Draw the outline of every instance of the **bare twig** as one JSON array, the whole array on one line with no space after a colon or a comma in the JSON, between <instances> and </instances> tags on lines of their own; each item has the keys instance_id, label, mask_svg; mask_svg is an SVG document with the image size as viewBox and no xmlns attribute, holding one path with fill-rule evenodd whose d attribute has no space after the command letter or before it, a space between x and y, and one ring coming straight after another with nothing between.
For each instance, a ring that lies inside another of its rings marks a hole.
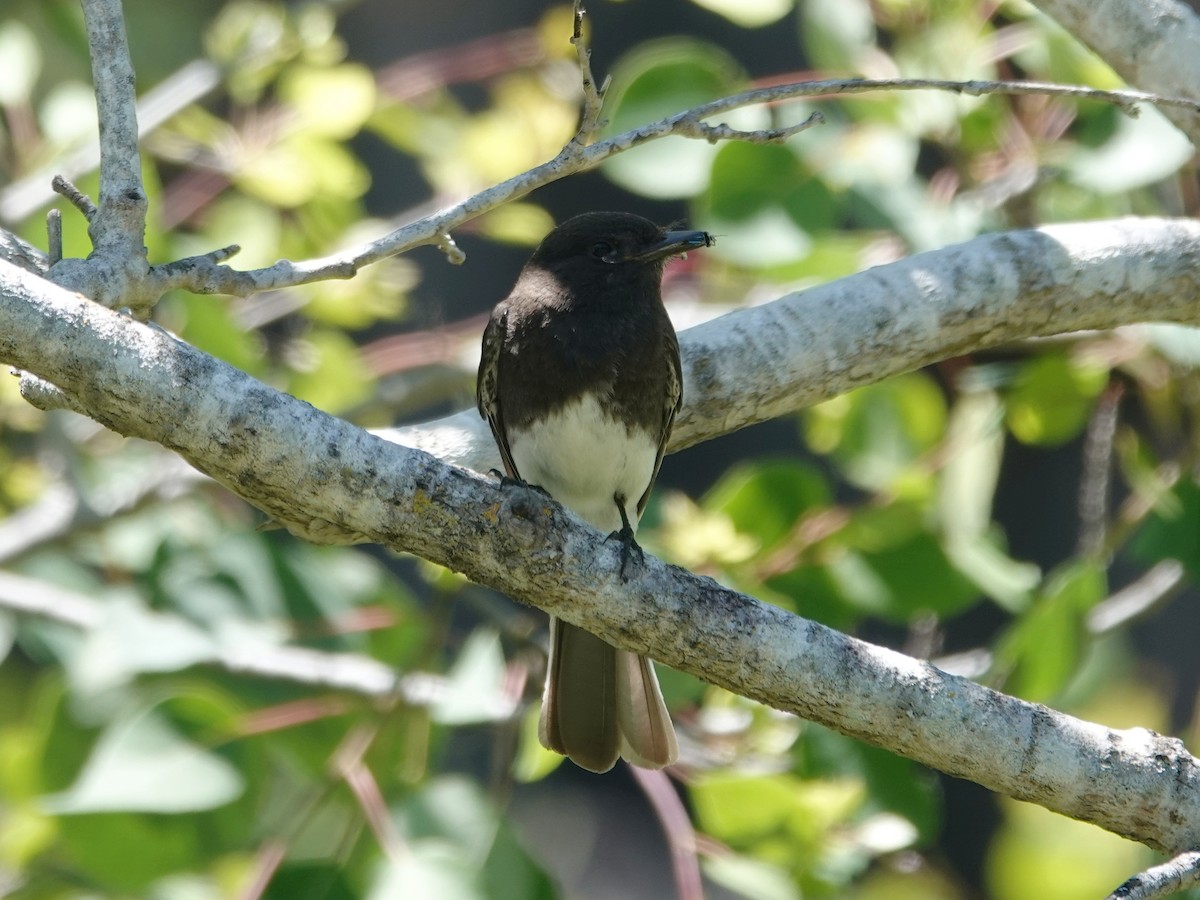
<instances>
[{"instance_id":1,"label":"bare twig","mask_svg":"<svg viewBox=\"0 0 1200 900\"><path fill-rule=\"evenodd\" d=\"M1200 883L1200 852L1188 852L1179 855L1165 863L1151 868L1131 878L1108 896L1105 900L1155 900L1177 893Z\"/></svg>"},{"instance_id":2,"label":"bare twig","mask_svg":"<svg viewBox=\"0 0 1200 900\"><path fill-rule=\"evenodd\" d=\"M1086 618L1087 630L1095 635L1109 632L1149 613L1178 593L1182 589L1186 572L1184 566L1177 560L1168 559L1157 563L1135 581L1114 593L1091 609Z\"/></svg>"},{"instance_id":3,"label":"bare twig","mask_svg":"<svg viewBox=\"0 0 1200 900\"><path fill-rule=\"evenodd\" d=\"M48 259L51 267L61 261L63 257L63 236L61 211L56 208L48 210L46 218L48 245Z\"/></svg>"},{"instance_id":4,"label":"bare twig","mask_svg":"<svg viewBox=\"0 0 1200 900\"><path fill-rule=\"evenodd\" d=\"M361 267L420 246L441 244L442 236L475 217L564 177L592 169L611 157L635 147L673 135L705 140L734 139L757 143L778 142L820 122L819 116L782 128L746 132L706 121L714 116L748 106L780 103L801 98L895 90L940 90L975 96L1025 94L1060 96L1111 103L1132 112L1140 102L1200 110L1200 101L1163 97L1139 91L1116 91L1036 82L982 81L960 82L924 79L837 79L776 85L750 90L707 103L607 139L584 145L573 139L553 159L491 187L463 201L401 227L366 244L323 259L295 262L284 260L269 267L241 272L214 265L205 282L212 291L242 296L253 291L277 288L354 275Z\"/></svg>"},{"instance_id":5,"label":"bare twig","mask_svg":"<svg viewBox=\"0 0 1200 900\"><path fill-rule=\"evenodd\" d=\"M51 182L52 190L67 199L83 216L90 224L95 218L98 211L96 206L90 198L76 187L73 183L63 176L55 175Z\"/></svg>"},{"instance_id":6,"label":"bare twig","mask_svg":"<svg viewBox=\"0 0 1200 900\"><path fill-rule=\"evenodd\" d=\"M1118 421L1119 405L1124 391L1120 381L1112 381L1101 395L1089 421L1084 443L1078 505L1080 525L1076 551L1083 555L1097 557L1105 550L1114 442Z\"/></svg>"},{"instance_id":7,"label":"bare twig","mask_svg":"<svg viewBox=\"0 0 1200 900\"><path fill-rule=\"evenodd\" d=\"M601 117L604 97L611 79L606 78L603 84L597 87L591 67L591 51L584 34L584 21L586 13L582 0L575 0L573 8L573 32L570 42L575 49L581 80L583 99L580 124L572 143L582 147L593 143L596 134L607 124Z\"/></svg>"},{"instance_id":8,"label":"bare twig","mask_svg":"<svg viewBox=\"0 0 1200 900\"><path fill-rule=\"evenodd\" d=\"M781 143L801 132L824 122L824 116L818 111L814 111L805 120L790 126L749 131L735 129L725 124L710 124L699 121L680 122L675 132L681 136L697 138L713 143L725 140L735 140L753 143Z\"/></svg>"}]
</instances>

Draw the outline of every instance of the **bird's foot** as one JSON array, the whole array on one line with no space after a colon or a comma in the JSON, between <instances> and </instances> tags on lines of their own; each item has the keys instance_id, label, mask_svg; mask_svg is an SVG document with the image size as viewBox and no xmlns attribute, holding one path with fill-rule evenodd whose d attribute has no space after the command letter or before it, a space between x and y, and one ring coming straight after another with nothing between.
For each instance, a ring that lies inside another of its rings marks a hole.
<instances>
[{"instance_id":1,"label":"bird's foot","mask_svg":"<svg viewBox=\"0 0 1200 900\"><path fill-rule=\"evenodd\" d=\"M528 482L518 476L516 477L510 476L498 469L492 468L487 474L498 479L502 488L515 487L519 487L531 490L549 498L553 499L548 491L539 485Z\"/></svg>"},{"instance_id":2,"label":"bird's foot","mask_svg":"<svg viewBox=\"0 0 1200 900\"><path fill-rule=\"evenodd\" d=\"M644 565L645 553L636 540L634 530L629 524L625 524L622 528L609 534L606 538L606 542L616 540L621 542L620 557L621 561L620 574L623 581L627 581L629 576L627 570L631 560L636 557L638 565Z\"/></svg>"}]
</instances>

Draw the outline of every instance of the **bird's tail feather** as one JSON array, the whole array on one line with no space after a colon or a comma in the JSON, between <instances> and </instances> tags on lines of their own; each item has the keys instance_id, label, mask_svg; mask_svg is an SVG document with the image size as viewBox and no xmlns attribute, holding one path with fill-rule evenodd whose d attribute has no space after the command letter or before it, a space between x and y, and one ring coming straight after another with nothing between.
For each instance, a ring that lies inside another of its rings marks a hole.
<instances>
[{"instance_id":1,"label":"bird's tail feather","mask_svg":"<svg viewBox=\"0 0 1200 900\"><path fill-rule=\"evenodd\" d=\"M617 719L616 649L601 639L582 629L551 617L550 649L547 676L539 724L539 736L544 746L569 757L582 767L595 772L605 772L613 767L620 753L620 738Z\"/></svg>"},{"instance_id":2,"label":"bird's tail feather","mask_svg":"<svg viewBox=\"0 0 1200 900\"><path fill-rule=\"evenodd\" d=\"M649 659L627 651L616 650L616 677L617 718L622 737L622 755L634 764L647 768L660 768L673 764L679 755L675 732L660 689L653 664Z\"/></svg>"},{"instance_id":3,"label":"bird's tail feather","mask_svg":"<svg viewBox=\"0 0 1200 900\"><path fill-rule=\"evenodd\" d=\"M675 762L678 752L674 729L661 694L652 662L631 652L620 651L585 630L551 617L551 635L547 677L538 732L544 746L567 756L582 767L595 772L609 771L621 754L638 766L660 768Z\"/></svg>"}]
</instances>

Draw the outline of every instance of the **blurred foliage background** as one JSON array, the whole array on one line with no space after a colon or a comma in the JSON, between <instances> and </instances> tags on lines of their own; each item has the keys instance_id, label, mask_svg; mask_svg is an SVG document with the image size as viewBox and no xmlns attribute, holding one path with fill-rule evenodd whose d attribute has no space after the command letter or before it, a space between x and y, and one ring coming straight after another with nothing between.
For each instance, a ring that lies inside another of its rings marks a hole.
<instances>
[{"instance_id":1,"label":"blurred foliage background","mask_svg":"<svg viewBox=\"0 0 1200 900\"><path fill-rule=\"evenodd\" d=\"M369 548L321 548L257 529L263 517L154 446L124 440L81 418L27 407L10 377L0 392L0 895L22 898L658 898L675 895L671 848L701 867L710 898L1097 898L1155 859L1146 848L957 781L667 670L661 673L684 748L671 777L588 776L538 747L534 725L544 657L544 617L429 565ZM1198 335L1187 328L1151 326L1041 340L950 360L668 458L641 535L652 551L768 601L1091 720L1179 734L1195 748L1200 517ZM507 291L523 258L555 220L586 209L624 208L720 233L720 243L668 272L669 305L679 325L994 229L1130 214L1195 215L1199 195L1189 144L1149 108L1134 120L1105 105L1037 97L974 98L908 91L742 111L729 121L744 128L797 120L819 107L828 123L779 147L663 140L484 216L461 230L462 269L427 248L338 281L246 299L168 296L155 319L190 342L280 388L369 427L418 420L470 405L482 314ZM184 5L128 0L125 8L142 97L152 262L241 243L240 267L328 254L548 159L573 134L579 97L567 6L528 1L500 4L199 0ZM596 73L611 73L610 132L752 85L810 77L1026 78L1117 87L1111 70L1028 4L1014 0L596 0L590 7ZM74 0L9 0L0 14L0 224L42 247L51 173L62 171L93 195L95 114L80 9ZM66 210L67 255L88 254L84 224Z\"/></svg>"}]
</instances>

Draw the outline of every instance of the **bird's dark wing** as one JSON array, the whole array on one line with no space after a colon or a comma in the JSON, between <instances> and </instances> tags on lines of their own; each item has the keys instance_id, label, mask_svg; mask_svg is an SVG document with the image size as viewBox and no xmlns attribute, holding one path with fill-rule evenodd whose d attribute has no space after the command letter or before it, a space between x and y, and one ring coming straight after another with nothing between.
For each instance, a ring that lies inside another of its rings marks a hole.
<instances>
[{"instance_id":1,"label":"bird's dark wing","mask_svg":"<svg viewBox=\"0 0 1200 900\"><path fill-rule=\"evenodd\" d=\"M477 380L477 406L481 416L487 420L499 450L507 477L516 479L520 478L511 453L505 428L499 390L499 377L500 361L507 332L508 310L498 306L488 323L483 336L481 360Z\"/></svg>"},{"instance_id":2,"label":"bird's dark wing","mask_svg":"<svg viewBox=\"0 0 1200 900\"><path fill-rule=\"evenodd\" d=\"M660 469L666 446L672 430L674 419L682 404L682 371L677 336L668 321L664 329L664 356L668 358L667 390L664 399L662 427L654 466L650 480L644 492L638 500L637 511L640 517L644 509Z\"/></svg>"}]
</instances>

